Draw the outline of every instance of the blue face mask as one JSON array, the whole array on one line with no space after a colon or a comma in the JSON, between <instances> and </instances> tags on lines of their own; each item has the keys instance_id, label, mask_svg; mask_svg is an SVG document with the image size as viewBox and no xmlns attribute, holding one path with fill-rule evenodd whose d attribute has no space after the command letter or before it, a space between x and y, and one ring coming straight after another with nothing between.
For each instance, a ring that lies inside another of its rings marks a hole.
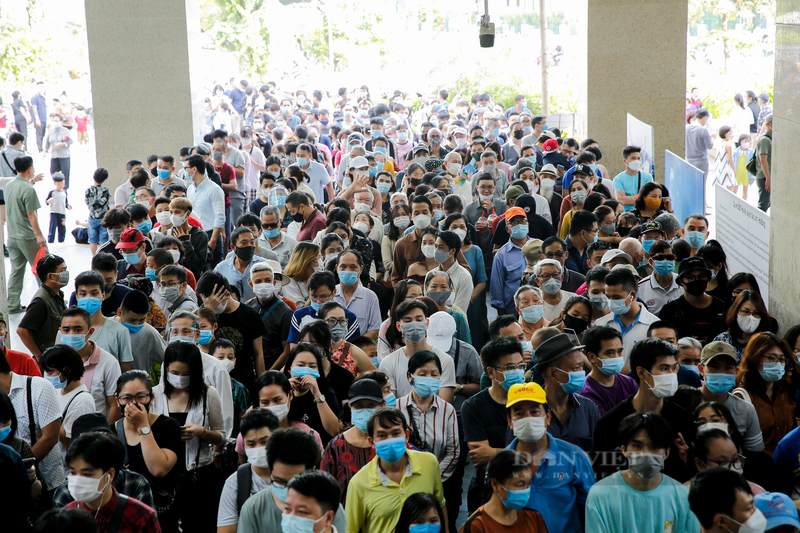
<instances>
[{"instance_id":1,"label":"blue face mask","mask_svg":"<svg viewBox=\"0 0 800 533\"><path fill-rule=\"evenodd\" d=\"M86 339L85 335L81 334L62 334L61 340L62 344L69 346L78 351L82 349L86 344Z\"/></svg>"},{"instance_id":2,"label":"blue face mask","mask_svg":"<svg viewBox=\"0 0 800 533\"><path fill-rule=\"evenodd\" d=\"M273 228L275 229L265 230L263 232L265 238L275 238L279 236L281 231L280 232L280 228Z\"/></svg>"},{"instance_id":3,"label":"blue face mask","mask_svg":"<svg viewBox=\"0 0 800 533\"><path fill-rule=\"evenodd\" d=\"M175 342L185 342L189 343L194 344L195 340L193 337L183 336L173 336L175 337L170 337L170 344L174 343Z\"/></svg>"},{"instance_id":4,"label":"blue face mask","mask_svg":"<svg viewBox=\"0 0 800 533\"><path fill-rule=\"evenodd\" d=\"M439 391L441 384L441 380L437 378L418 376L414 376L412 382L414 390L418 395L424 398L427 398L434 395Z\"/></svg>"},{"instance_id":5,"label":"blue face mask","mask_svg":"<svg viewBox=\"0 0 800 533\"><path fill-rule=\"evenodd\" d=\"M705 384L709 391L717 395L723 395L730 391L735 385L735 380L736 376L733 374L713 373L715 374L706 373L705 378Z\"/></svg>"},{"instance_id":6,"label":"blue face mask","mask_svg":"<svg viewBox=\"0 0 800 533\"><path fill-rule=\"evenodd\" d=\"M146 277L151 281L155 281L158 279L156 274L156 270L151 268L146 268L145 273Z\"/></svg>"},{"instance_id":7,"label":"blue face mask","mask_svg":"<svg viewBox=\"0 0 800 533\"><path fill-rule=\"evenodd\" d=\"M592 171L596 173L597 169L597 165L595 164L589 164L591 165L587 165L591 168Z\"/></svg>"},{"instance_id":8,"label":"blue face mask","mask_svg":"<svg viewBox=\"0 0 800 533\"><path fill-rule=\"evenodd\" d=\"M375 177L377 174L379 170L380 169L376 166L374 167L369 167L369 171L368 169L369 175L371 177Z\"/></svg>"},{"instance_id":9,"label":"blue face mask","mask_svg":"<svg viewBox=\"0 0 800 533\"><path fill-rule=\"evenodd\" d=\"M544 126L543 124L542 130L545 131L549 129L549 127L546 123Z\"/></svg>"},{"instance_id":10,"label":"blue face mask","mask_svg":"<svg viewBox=\"0 0 800 533\"><path fill-rule=\"evenodd\" d=\"M513 370L507 371L502 372L504 377L504 381L499 384L507 391L511 388L512 385L524 383L525 376L524 375L524 371L521 369L517 369Z\"/></svg>"},{"instance_id":11,"label":"blue face mask","mask_svg":"<svg viewBox=\"0 0 800 533\"><path fill-rule=\"evenodd\" d=\"M275 195L270 197L269 201L271 205L275 207L280 208L285 206L285 203L286 197L281 195Z\"/></svg>"},{"instance_id":12,"label":"blue face mask","mask_svg":"<svg viewBox=\"0 0 800 533\"><path fill-rule=\"evenodd\" d=\"M158 169L157 172L159 178L163 180L169 179L170 175L170 170Z\"/></svg>"},{"instance_id":13,"label":"blue face mask","mask_svg":"<svg viewBox=\"0 0 800 533\"><path fill-rule=\"evenodd\" d=\"M563 390L568 394L576 393L582 389L585 383L586 376L584 371L566 372L560 369L556 369L559 371L568 374L570 380L566 383L562 383L560 384Z\"/></svg>"},{"instance_id":14,"label":"blue face mask","mask_svg":"<svg viewBox=\"0 0 800 533\"><path fill-rule=\"evenodd\" d=\"M146 234L151 231L153 225L151 220L147 220L137 225L137 229L143 233L144 234Z\"/></svg>"},{"instance_id":15,"label":"blue face mask","mask_svg":"<svg viewBox=\"0 0 800 533\"><path fill-rule=\"evenodd\" d=\"M521 309L522 316L525 321L531 324L537 323L543 316L544 310L544 306L541 304L535 304Z\"/></svg>"},{"instance_id":16,"label":"blue face mask","mask_svg":"<svg viewBox=\"0 0 800 533\"><path fill-rule=\"evenodd\" d=\"M617 357L615 358L602 359L602 364L603 366L598 369L602 372L607 375L614 375L620 372L624 365L624 357Z\"/></svg>"},{"instance_id":17,"label":"blue face mask","mask_svg":"<svg viewBox=\"0 0 800 533\"><path fill-rule=\"evenodd\" d=\"M436 524L429 523L425 524L414 524L409 527L409 533L440 533L441 529L441 524Z\"/></svg>"},{"instance_id":18,"label":"blue face mask","mask_svg":"<svg viewBox=\"0 0 800 533\"><path fill-rule=\"evenodd\" d=\"M319 379L320 375L319 371L315 369L308 367L292 367L291 372L292 376L301 378L307 375L311 375L314 379Z\"/></svg>"},{"instance_id":19,"label":"blue face mask","mask_svg":"<svg viewBox=\"0 0 800 533\"><path fill-rule=\"evenodd\" d=\"M662 276L667 276L673 272L675 267L675 261L661 260L656 260L655 262L654 269L656 273Z\"/></svg>"},{"instance_id":20,"label":"blue face mask","mask_svg":"<svg viewBox=\"0 0 800 533\"><path fill-rule=\"evenodd\" d=\"M645 252L649 254L652 246L655 242L655 240L644 240L642 243Z\"/></svg>"},{"instance_id":21,"label":"blue face mask","mask_svg":"<svg viewBox=\"0 0 800 533\"><path fill-rule=\"evenodd\" d=\"M369 418L377 409L366 409L351 409L351 420L353 424L361 431L365 433L367 432L367 422Z\"/></svg>"},{"instance_id":22,"label":"blue face mask","mask_svg":"<svg viewBox=\"0 0 800 533\"><path fill-rule=\"evenodd\" d=\"M316 303L318 302L311 301L310 305L315 312L319 311L320 307L321 307L321 303Z\"/></svg>"},{"instance_id":23,"label":"blue face mask","mask_svg":"<svg viewBox=\"0 0 800 533\"><path fill-rule=\"evenodd\" d=\"M386 152L386 148L382 147L375 147L374 150L376 152L382 153L382 154L386 155L387 151Z\"/></svg>"},{"instance_id":24,"label":"blue face mask","mask_svg":"<svg viewBox=\"0 0 800 533\"><path fill-rule=\"evenodd\" d=\"M275 172L269 172L277 179L281 178L281 172L279 171Z\"/></svg>"},{"instance_id":25,"label":"blue face mask","mask_svg":"<svg viewBox=\"0 0 800 533\"><path fill-rule=\"evenodd\" d=\"M443 210L439 209L434 209L432 219L432 221L430 222L434 223L440 220L443 214Z\"/></svg>"},{"instance_id":26,"label":"blue face mask","mask_svg":"<svg viewBox=\"0 0 800 533\"><path fill-rule=\"evenodd\" d=\"M308 165L308 158L302 157L297 157L297 164L300 166L305 166L307 163Z\"/></svg>"},{"instance_id":27,"label":"blue face mask","mask_svg":"<svg viewBox=\"0 0 800 533\"><path fill-rule=\"evenodd\" d=\"M213 338L213 334L212 330L200 330L200 334L197 343L204 346L208 344L211 340Z\"/></svg>"},{"instance_id":28,"label":"blue face mask","mask_svg":"<svg viewBox=\"0 0 800 533\"><path fill-rule=\"evenodd\" d=\"M391 188L391 183L383 182L377 182L376 185L377 190L382 194L385 194L389 192Z\"/></svg>"},{"instance_id":29,"label":"blue face mask","mask_svg":"<svg viewBox=\"0 0 800 533\"><path fill-rule=\"evenodd\" d=\"M11 433L11 425L8 426L4 428L0 428L0 442L1 442L8 438L8 437Z\"/></svg>"},{"instance_id":30,"label":"blue face mask","mask_svg":"<svg viewBox=\"0 0 800 533\"><path fill-rule=\"evenodd\" d=\"M763 369L759 372L761 376L765 381L770 382L776 382L780 380L783 376L785 372L785 367L783 363L777 362L772 363L763 363Z\"/></svg>"},{"instance_id":31,"label":"blue face mask","mask_svg":"<svg viewBox=\"0 0 800 533\"><path fill-rule=\"evenodd\" d=\"M123 325L133 334L134 334L138 333L144 326L144 322L143 324L135 325L123 321Z\"/></svg>"},{"instance_id":32,"label":"blue face mask","mask_svg":"<svg viewBox=\"0 0 800 533\"><path fill-rule=\"evenodd\" d=\"M370 358L370 361L377 369L379 365L379 362L378 357L372 357L374 358Z\"/></svg>"},{"instance_id":33,"label":"blue face mask","mask_svg":"<svg viewBox=\"0 0 800 533\"><path fill-rule=\"evenodd\" d=\"M372 130L371 129L370 134L373 139L378 137L382 136L382 131L380 130Z\"/></svg>"},{"instance_id":34,"label":"blue face mask","mask_svg":"<svg viewBox=\"0 0 800 533\"><path fill-rule=\"evenodd\" d=\"M299 516L285 513L281 515L281 529L282 533L314 533L314 525L318 522L324 520L326 516L322 516L320 519L316 520Z\"/></svg>"},{"instance_id":35,"label":"blue face mask","mask_svg":"<svg viewBox=\"0 0 800 533\"><path fill-rule=\"evenodd\" d=\"M60 376L51 376L44 374L45 379L53 385L56 390L63 389L66 385L66 381L61 381Z\"/></svg>"},{"instance_id":36,"label":"blue face mask","mask_svg":"<svg viewBox=\"0 0 800 533\"><path fill-rule=\"evenodd\" d=\"M349 271L347 272L339 272L338 274L340 282L344 285L348 286L352 286L358 282L359 272L354 272Z\"/></svg>"},{"instance_id":37,"label":"blue face mask","mask_svg":"<svg viewBox=\"0 0 800 533\"><path fill-rule=\"evenodd\" d=\"M697 365L681 365L681 367L685 369L695 373L695 374L699 375L699 369Z\"/></svg>"},{"instance_id":38,"label":"blue face mask","mask_svg":"<svg viewBox=\"0 0 800 533\"><path fill-rule=\"evenodd\" d=\"M613 313L617 315L623 315L627 313L630 309L630 305L626 304L628 296L621 300L608 300L609 309Z\"/></svg>"},{"instance_id":39,"label":"blue face mask","mask_svg":"<svg viewBox=\"0 0 800 533\"><path fill-rule=\"evenodd\" d=\"M280 486L274 483L272 485L272 493L281 501L285 501L287 497L288 493L288 486Z\"/></svg>"},{"instance_id":40,"label":"blue face mask","mask_svg":"<svg viewBox=\"0 0 800 533\"><path fill-rule=\"evenodd\" d=\"M102 299L94 297L85 297L77 299L77 307L84 309L91 315L100 310L102 303Z\"/></svg>"},{"instance_id":41,"label":"blue face mask","mask_svg":"<svg viewBox=\"0 0 800 533\"><path fill-rule=\"evenodd\" d=\"M395 438L387 439L375 443L376 454L377 454L379 458L389 463L394 463L400 460L406 452L406 437L403 436Z\"/></svg>"},{"instance_id":42,"label":"blue face mask","mask_svg":"<svg viewBox=\"0 0 800 533\"><path fill-rule=\"evenodd\" d=\"M491 130L491 135L496 138L500 136L500 130L497 128L495 128Z\"/></svg>"},{"instance_id":43,"label":"blue face mask","mask_svg":"<svg viewBox=\"0 0 800 533\"><path fill-rule=\"evenodd\" d=\"M507 493L507 498L501 498L502 503L507 507L511 509L517 509L517 510L525 508L530 498L530 487L526 489L514 490L506 489Z\"/></svg>"},{"instance_id":44,"label":"blue face mask","mask_svg":"<svg viewBox=\"0 0 800 533\"><path fill-rule=\"evenodd\" d=\"M686 232L686 240L692 248L698 248L702 246L705 242L706 237L705 233L694 231Z\"/></svg>"},{"instance_id":45,"label":"blue face mask","mask_svg":"<svg viewBox=\"0 0 800 533\"><path fill-rule=\"evenodd\" d=\"M345 176L342 181L343 189L347 189L348 188L352 185L352 181L350 177Z\"/></svg>"},{"instance_id":46,"label":"blue face mask","mask_svg":"<svg viewBox=\"0 0 800 533\"><path fill-rule=\"evenodd\" d=\"M396 398L395 394L390 392L388 395L384 396L384 398L387 407L395 407L397 402L397 398Z\"/></svg>"},{"instance_id":47,"label":"blue face mask","mask_svg":"<svg viewBox=\"0 0 800 533\"><path fill-rule=\"evenodd\" d=\"M141 260L141 259L138 253L130 254L123 253L122 255L124 260L130 265L134 265L138 264Z\"/></svg>"},{"instance_id":48,"label":"blue face mask","mask_svg":"<svg viewBox=\"0 0 800 533\"><path fill-rule=\"evenodd\" d=\"M529 226L526 224L519 224L513 227L511 235L513 239L523 239L528 235L529 231Z\"/></svg>"}]
</instances>

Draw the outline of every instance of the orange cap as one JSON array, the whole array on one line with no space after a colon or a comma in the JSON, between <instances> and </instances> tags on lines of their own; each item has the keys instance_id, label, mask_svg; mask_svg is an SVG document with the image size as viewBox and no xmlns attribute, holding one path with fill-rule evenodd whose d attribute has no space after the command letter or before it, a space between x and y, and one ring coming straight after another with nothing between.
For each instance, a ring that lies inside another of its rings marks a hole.
<instances>
[{"instance_id":1,"label":"orange cap","mask_svg":"<svg viewBox=\"0 0 800 533\"><path fill-rule=\"evenodd\" d=\"M522 208L518 207L512 207L505 212L505 217L506 223L515 216L522 216L527 218L527 214Z\"/></svg>"}]
</instances>

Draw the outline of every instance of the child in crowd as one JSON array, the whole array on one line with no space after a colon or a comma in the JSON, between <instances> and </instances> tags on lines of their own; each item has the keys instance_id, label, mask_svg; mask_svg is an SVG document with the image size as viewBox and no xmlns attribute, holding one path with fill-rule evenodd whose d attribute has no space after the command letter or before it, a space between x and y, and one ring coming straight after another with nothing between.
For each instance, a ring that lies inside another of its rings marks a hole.
<instances>
[{"instance_id":1,"label":"child in crowd","mask_svg":"<svg viewBox=\"0 0 800 533\"><path fill-rule=\"evenodd\" d=\"M108 241L108 234L107 229L102 226L102 222L103 218L108 211L110 207L111 194L109 189L103 184L108 177L108 171L103 168L97 168L93 175L93 185L86 190L85 197L85 202L89 210L88 229L89 239L92 255L96 255L98 244L103 244Z\"/></svg>"},{"instance_id":2,"label":"child in crowd","mask_svg":"<svg viewBox=\"0 0 800 533\"><path fill-rule=\"evenodd\" d=\"M54 183L55 189L50 191L46 199L46 203L50 206L50 220L48 240L49 244L55 242L56 231L58 234L58 242L63 243L65 238L66 228L65 222L67 209L71 210L72 206L69 205L65 188L65 178L64 174L60 172L56 172L52 177Z\"/></svg>"}]
</instances>

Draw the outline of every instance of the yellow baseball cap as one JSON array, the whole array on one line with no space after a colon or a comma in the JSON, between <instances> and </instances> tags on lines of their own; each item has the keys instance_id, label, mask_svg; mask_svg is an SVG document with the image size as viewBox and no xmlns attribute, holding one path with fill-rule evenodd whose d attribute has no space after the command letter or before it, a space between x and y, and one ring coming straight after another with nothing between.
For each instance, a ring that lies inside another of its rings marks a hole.
<instances>
[{"instance_id":1,"label":"yellow baseball cap","mask_svg":"<svg viewBox=\"0 0 800 533\"><path fill-rule=\"evenodd\" d=\"M531 401L537 403L543 404L547 403L546 394L543 388L537 383L530 382L532 383L525 383L512 385L508 392L506 408L510 407L519 402L524 401Z\"/></svg>"}]
</instances>

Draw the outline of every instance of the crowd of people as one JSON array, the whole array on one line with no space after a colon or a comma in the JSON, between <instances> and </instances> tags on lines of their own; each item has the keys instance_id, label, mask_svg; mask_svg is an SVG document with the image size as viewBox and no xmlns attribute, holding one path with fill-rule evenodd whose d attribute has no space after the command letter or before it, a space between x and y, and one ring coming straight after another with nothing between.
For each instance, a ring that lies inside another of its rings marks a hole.
<instances>
[{"instance_id":1,"label":"crowd of people","mask_svg":"<svg viewBox=\"0 0 800 533\"><path fill-rule=\"evenodd\" d=\"M800 433L795 429L800 388L800 328L771 318L753 274L728 271L726 252L709 234L706 214L675 218L667 189L641 168L641 148L628 145L621 154L603 154L601 140L569 137L529 110L524 94L505 110L486 93L465 98L442 91L413 108L403 92L372 100L367 86L336 93L279 92L274 82L256 86L235 78L206 97L207 133L202 143L127 162L126 169L97 169L83 198L89 210L90 265L76 265L46 251L34 182L43 178L24 149L26 132L12 132L2 153L13 173L3 181L10 257L9 309L21 317L17 331L25 350L10 350L8 318L0 316L0 500L9 531L191 532L454 533L459 512L469 513L461 532L798 531ZM20 301L23 276L30 264L41 286L29 303ZM50 196L67 207L68 171L51 169L58 193ZM604 157L621 158L625 170L614 177L602 163ZM59 122L55 148L71 143L71 128ZM113 191L104 182L124 171L127 179Z\"/></svg>"}]
</instances>

